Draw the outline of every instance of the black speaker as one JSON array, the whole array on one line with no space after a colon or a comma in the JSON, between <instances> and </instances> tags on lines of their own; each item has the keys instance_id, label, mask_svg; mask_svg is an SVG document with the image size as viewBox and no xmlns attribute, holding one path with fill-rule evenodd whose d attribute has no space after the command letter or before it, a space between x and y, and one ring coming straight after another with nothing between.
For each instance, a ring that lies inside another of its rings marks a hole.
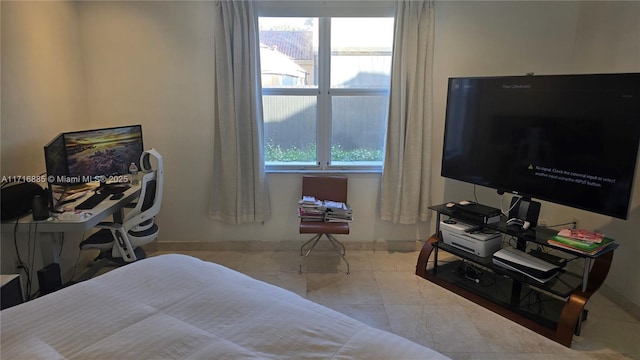
<instances>
[{"instance_id":1,"label":"black speaker","mask_svg":"<svg viewBox=\"0 0 640 360\"><path fill-rule=\"evenodd\" d=\"M541 205L540 203L532 200L519 197L512 197L509 214L509 219L519 219L530 222L530 228L537 226Z\"/></svg>"},{"instance_id":2,"label":"black speaker","mask_svg":"<svg viewBox=\"0 0 640 360\"><path fill-rule=\"evenodd\" d=\"M23 182L10 185L3 186L0 192L1 210L0 218L2 221L14 219L28 214L32 209L34 196L39 195L45 197L47 196L46 192L39 184L28 182Z\"/></svg>"},{"instance_id":3,"label":"black speaker","mask_svg":"<svg viewBox=\"0 0 640 360\"><path fill-rule=\"evenodd\" d=\"M47 266L37 271L39 286L40 295L44 295L56 291L62 287L61 270L59 263L52 263Z\"/></svg>"},{"instance_id":4,"label":"black speaker","mask_svg":"<svg viewBox=\"0 0 640 360\"><path fill-rule=\"evenodd\" d=\"M49 218L49 213L47 196L35 195L32 201L32 212L33 220L45 220Z\"/></svg>"}]
</instances>

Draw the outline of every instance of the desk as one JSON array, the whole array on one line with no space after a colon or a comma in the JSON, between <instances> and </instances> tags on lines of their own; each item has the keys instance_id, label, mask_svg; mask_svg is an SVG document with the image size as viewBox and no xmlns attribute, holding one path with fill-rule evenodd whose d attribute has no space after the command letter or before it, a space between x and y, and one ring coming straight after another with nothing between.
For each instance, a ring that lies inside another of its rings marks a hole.
<instances>
[{"instance_id":1,"label":"desk","mask_svg":"<svg viewBox=\"0 0 640 360\"><path fill-rule=\"evenodd\" d=\"M132 186L124 192L124 196L118 200L111 200L107 198L93 208L88 210L83 211L91 215L79 220L59 220L54 217L40 221L34 221L31 214L25 216L17 220L17 225L15 220L2 222L1 227L2 232L33 232L37 223L37 232L50 233L75 232L82 232L91 229L111 215L115 216L117 220L121 220L122 214L122 208L137 198L140 192L140 185ZM80 198L68 205L78 204L87 199L92 193L88 193L85 197Z\"/></svg>"},{"instance_id":2,"label":"desk","mask_svg":"<svg viewBox=\"0 0 640 360\"><path fill-rule=\"evenodd\" d=\"M1 229L3 234L10 233L48 233L53 235L47 237L51 241L40 241L42 262L44 266L54 263L59 263L60 246L55 235L67 232L84 232L93 228L99 223L106 220L109 216L113 215L115 221L121 221L123 217L123 208L128 204L135 200L140 194L140 185L130 187L124 192L124 196L120 199L116 200L111 200L107 198L93 208L88 210L82 211L90 215L78 220L59 220L53 216L46 220L38 221L34 221L31 213L17 220L5 221L1 223ZM90 193L68 205L79 204L93 193Z\"/></svg>"}]
</instances>

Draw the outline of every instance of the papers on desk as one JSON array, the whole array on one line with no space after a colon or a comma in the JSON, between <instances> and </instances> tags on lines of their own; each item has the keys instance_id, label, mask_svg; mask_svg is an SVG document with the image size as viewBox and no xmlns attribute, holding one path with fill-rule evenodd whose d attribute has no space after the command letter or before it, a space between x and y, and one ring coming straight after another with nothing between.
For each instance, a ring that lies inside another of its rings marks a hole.
<instances>
[{"instance_id":1,"label":"papers on desk","mask_svg":"<svg viewBox=\"0 0 640 360\"><path fill-rule=\"evenodd\" d=\"M89 191L90 190L86 190L84 191L78 192L71 194L65 194L63 197L62 195L64 194L55 194L54 192L54 199L59 200L65 201L74 200L84 197ZM59 198L62 196L62 198L63 199Z\"/></svg>"},{"instance_id":2,"label":"papers on desk","mask_svg":"<svg viewBox=\"0 0 640 360\"><path fill-rule=\"evenodd\" d=\"M52 190L54 200L59 201L63 201L74 200L85 196L88 192L93 191L101 185L97 182L82 184L70 186L69 187L53 185Z\"/></svg>"},{"instance_id":3,"label":"papers on desk","mask_svg":"<svg viewBox=\"0 0 640 360\"><path fill-rule=\"evenodd\" d=\"M57 220L62 221L82 221L92 216L92 212L78 211L66 211L63 213L59 214L56 216Z\"/></svg>"}]
</instances>

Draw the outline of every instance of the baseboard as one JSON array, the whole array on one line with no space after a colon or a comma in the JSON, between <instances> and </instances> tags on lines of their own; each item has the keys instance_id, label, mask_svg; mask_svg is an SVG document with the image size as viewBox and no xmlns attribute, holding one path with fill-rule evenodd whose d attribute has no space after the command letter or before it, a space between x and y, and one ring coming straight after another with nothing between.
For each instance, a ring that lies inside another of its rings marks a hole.
<instances>
[{"instance_id":1,"label":"baseboard","mask_svg":"<svg viewBox=\"0 0 640 360\"><path fill-rule=\"evenodd\" d=\"M604 296L622 309L630 314L637 319L640 320L640 306L634 303L604 283L598 291Z\"/></svg>"},{"instance_id":2,"label":"baseboard","mask_svg":"<svg viewBox=\"0 0 640 360\"><path fill-rule=\"evenodd\" d=\"M250 241L219 241L197 242L183 242L157 241L143 246L147 252L164 251L298 251L305 241ZM406 240L388 241L343 241L346 250L357 251L387 251L408 252L419 251L423 244L419 241L404 241ZM324 239L317 244L316 249L321 250L334 250L329 242Z\"/></svg>"}]
</instances>

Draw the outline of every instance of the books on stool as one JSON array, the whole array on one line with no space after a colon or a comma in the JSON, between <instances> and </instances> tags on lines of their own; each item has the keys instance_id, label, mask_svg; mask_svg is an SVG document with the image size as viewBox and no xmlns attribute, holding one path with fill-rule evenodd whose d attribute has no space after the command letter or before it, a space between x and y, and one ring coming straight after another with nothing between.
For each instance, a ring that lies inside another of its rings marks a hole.
<instances>
[{"instance_id":1,"label":"books on stool","mask_svg":"<svg viewBox=\"0 0 640 360\"><path fill-rule=\"evenodd\" d=\"M298 201L298 217L305 221L315 221L338 222L352 222L353 216L352 210L346 203L328 200L318 200L312 196L303 196L303 198Z\"/></svg>"}]
</instances>

